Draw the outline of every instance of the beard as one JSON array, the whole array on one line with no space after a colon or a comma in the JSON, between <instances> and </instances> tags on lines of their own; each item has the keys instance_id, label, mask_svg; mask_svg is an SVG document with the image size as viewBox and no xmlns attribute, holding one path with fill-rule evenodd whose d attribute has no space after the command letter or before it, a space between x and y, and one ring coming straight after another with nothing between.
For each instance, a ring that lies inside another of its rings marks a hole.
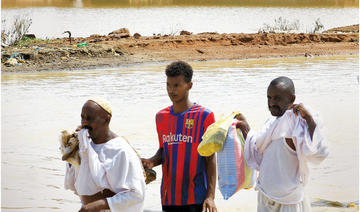
<instances>
[{"instance_id":1,"label":"beard","mask_svg":"<svg viewBox=\"0 0 360 212\"><path fill-rule=\"evenodd\" d=\"M287 107L282 108L278 106L271 106L273 107L268 106L269 110L273 116L275 116L279 117L283 115L287 109Z\"/></svg>"}]
</instances>

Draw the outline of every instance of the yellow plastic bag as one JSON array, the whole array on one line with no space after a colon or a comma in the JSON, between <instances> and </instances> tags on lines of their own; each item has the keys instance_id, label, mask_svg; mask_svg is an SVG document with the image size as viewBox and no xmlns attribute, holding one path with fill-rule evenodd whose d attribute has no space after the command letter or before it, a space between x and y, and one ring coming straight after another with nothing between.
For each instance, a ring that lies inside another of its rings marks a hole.
<instances>
[{"instance_id":1,"label":"yellow plastic bag","mask_svg":"<svg viewBox=\"0 0 360 212\"><path fill-rule=\"evenodd\" d=\"M220 118L219 120L209 126L206 131L202 137L202 141L199 145L197 149L199 154L202 156L211 156L213 153L221 151L224 145L229 126L230 126L234 117L238 112L234 112L229 115L230 116Z\"/></svg>"}]
</instances>

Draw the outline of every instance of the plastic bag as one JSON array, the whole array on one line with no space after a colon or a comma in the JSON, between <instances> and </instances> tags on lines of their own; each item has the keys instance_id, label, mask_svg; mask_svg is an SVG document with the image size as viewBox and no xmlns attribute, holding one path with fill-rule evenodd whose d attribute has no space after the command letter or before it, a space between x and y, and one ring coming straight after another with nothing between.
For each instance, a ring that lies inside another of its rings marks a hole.
<instances>
[{"instance_id":1,"label":"plastic bag","mask_svg":"<svg viewBox=\"0 0 360 212\"><path fill-rule=\"evenodd\" d=\"M245 142L242 133L240 129L236 129L237 120L234 119L228 130L227 136L225 141L223 150L217 153L218 180L220 191L223 196L225 200L229 199L231 196L241 189L248 189L254 186L256 175L256 171L249 167L248 166L244 157L244 146Z\"/></svg>"},{"instance_id":2,"label":"plastic bag","mask_svg":"<svg viewBox=\"0 0 360 212\"><path fill-rule=\"evenodd\" d=\"M233 118L238 112L234 112L228 116L224 118L221 118L217 121L209 126L208 127L206 131L202 137L202 141L199 145L197 151L198 149L198 153L202 156L211 156L213 153L218 152L222 149L225 141L228 129L232 122Z\"/></svg>"}]
</instances>

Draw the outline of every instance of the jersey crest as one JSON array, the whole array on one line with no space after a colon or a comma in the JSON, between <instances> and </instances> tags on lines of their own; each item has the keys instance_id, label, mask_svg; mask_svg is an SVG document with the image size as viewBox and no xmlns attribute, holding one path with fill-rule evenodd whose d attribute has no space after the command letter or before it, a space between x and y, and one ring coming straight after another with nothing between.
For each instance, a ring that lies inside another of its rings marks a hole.
<instances>
[{"instance_id":1,"label":"jersey crest","mask_svg":"<svg viewBox=\"0 0 360 212\"><path fill-rule=\"evenodd\" d=\"M194 119L186 119L185 126L187 129L192 129L194 124Z\"/></svg>"}]
</instances>

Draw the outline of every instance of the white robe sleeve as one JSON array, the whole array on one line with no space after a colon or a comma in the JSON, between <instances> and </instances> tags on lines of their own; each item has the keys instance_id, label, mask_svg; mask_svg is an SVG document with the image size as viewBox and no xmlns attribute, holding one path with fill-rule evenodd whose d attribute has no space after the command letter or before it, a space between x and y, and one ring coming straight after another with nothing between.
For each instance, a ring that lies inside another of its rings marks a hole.
<instances>
[{"instance_id":1,"label":"white robe sleeve","mask_svg":"<svg viewBox=\"0 0 360 212\"><path fill-rule=\"evenodd\" d=\"M79 195L92 195L107 188L106 180L101 182L100 181L104 179L103 175L106 173L100 169L99 173L96 172L100 162L98 158L98 154L94 151L90 144L90 139L88 136L88 131L85 129L83 129L78 132L79 144L79 153L81 160L80 166L75 182L75 186L76 190Z\"/></svg>"},{"instance_id":2,"label":"white robe sleeve","mask_svg":"<svg viewBox=\"0 0 360 212\"><path fill-rule=\"evenodd\" d=\"M76 194L75 183L75 170L73 166L69 166L71 165L68 163L66 163L66 170L65 174L64 187L66 190L70 190L74 191L75 195Z\"/></svg>"},{"instance_id":3,"label":"white robe sleeve","mask_svg":"<svg viewBox=\"0 0 360 212\"><path fill-rule=\"evenodd\" d=\"M106 172L108 177L107 179L110 185L112 190L117 194L107 199L110 208L112 212L121 211L129 211L140 212L143 210L143 206L145 191L145 182L140 161L133 149L129 148L123 151L119 152L116 157L111 163L106 165Z\"/></svg>"},{"instance_id":4,"label":"white robe sleeve","mask_svg":"<svg viewBox=\"0 0 360 212\"><path fill-rule=\"evenodd\" d=\"M306 185L309 177L309 171L308 162L318 164L324 160L328 156L329 152L326 143L326 141L321 132L321 128L320 123L316 122L317 126L315 127L312 140L311 138L307 123L304 119L299 117L298 121L293 132L292 138L296 147L296 150L299 161L300 168L300 172L302 176L304 182Z\"/></svg>"},{"instance_id":5,"label":"white robe sleeve","mask_svg":"<svg viewBox=\"0 0 360 212\"><path fill-rule=\"evenodd\" d=\"M254 131L252 130L251 129L248 133L245 143L244 149L244 153L245 159L249 167L250 167L258 171L259 171L261 162L262 162L263 155L261 154L257 151L256 142L256 136Z\"/></svg>"},{"instance_id":6,"label":"white robe sleeve","mask_svg":"<svg viewBox=\"0 0 360 212\"><path fill-rule=\"evenodd\" d=\"M306 121L302 119L301 118L297 126L296 126L294 131L293 138L295 140L297 148L298 154L300 154L303 159L312 163L318 164L321 162L328 156L329 152L324 138L321 132L320 125L319 127L318 123L314 130L313 136L312 140L311 138Z\"/></svg>"},{"instance_id":7,"label":"white robe sleeve","mask_svg":"<svg viewBox=\"0 0 360 212\"><path fill-rule=\"evenodd\" d=\"M105 188L109 187L108 182L107 184L106 173L105 164L100 162L98 154L97 154L91 146L92 145L89 145L88 154L88 160L90 172L94 181L94 182L98 187Z\"/></svg>"}]
</instances>

